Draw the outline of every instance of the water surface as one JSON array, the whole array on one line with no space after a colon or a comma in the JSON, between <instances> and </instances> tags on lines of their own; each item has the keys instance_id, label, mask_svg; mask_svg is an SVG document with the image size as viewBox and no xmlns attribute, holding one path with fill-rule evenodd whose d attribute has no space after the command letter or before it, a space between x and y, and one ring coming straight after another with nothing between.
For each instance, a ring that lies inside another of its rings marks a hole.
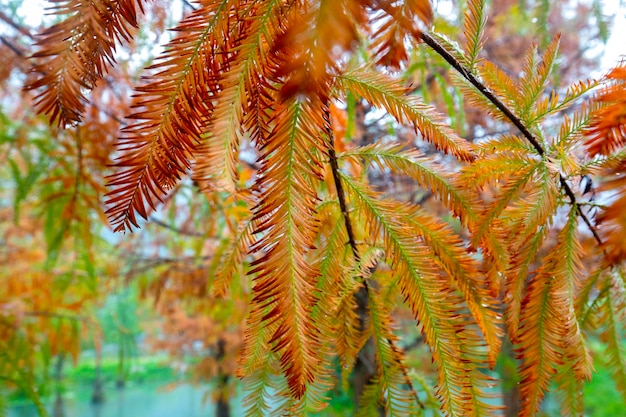
<instances>
[{"instance_id":1,"label":"water surface","mask_svg":"<svg viewBox=\"0 0 626 417\"><path fill-rule=\"evenodd\" d=\"M106 401L100 405L91 405L91 386L81 387L65 394L63 400L64 417L211 417L215 415L215 406L211 401L210 394L204 402L203 398L209 389L208 387L196 387L189 385L181 385L172 390L164 390L162 385L148 384L126 386L122 391L112 388L105 389ZM35 407L30 404L17 406L9 408L8 417L39 417ZM237 416L244 415L241 406L241 398L231 399L231 416ZM53 415L54 404L52 400L44 405L52 417L62 417Z\"/></svg>"}]
</instances>

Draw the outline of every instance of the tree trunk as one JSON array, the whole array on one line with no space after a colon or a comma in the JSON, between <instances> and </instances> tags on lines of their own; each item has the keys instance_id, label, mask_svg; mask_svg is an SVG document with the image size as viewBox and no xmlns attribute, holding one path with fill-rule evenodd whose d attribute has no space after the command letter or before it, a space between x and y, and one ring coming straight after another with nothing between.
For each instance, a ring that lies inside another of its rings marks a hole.
<instances>
[{"instance_id":1,"label":"tree trunk","mask_svg":"<svg viewBox=\"0 0 626 417\"><path fill-rule=\"evenodd\" d=\"M118 355L118 372L117 376L116 385L117 389L123 389L125 386L125 377L124 373L125 371L124 367L125 363L125 338L124 340L125 335L121 331L119 332Z\"/></svg>"},{"instance_id":2,"label":"tree trunk","mask_svg":"<svg viewBox=\"0 0 626 417\"><path fill-rule=\"evenodd\" d=\"M374 339L370 338L365 344L358 354L353 373L353 382L354 406L355 412L357 411L363 394L366 387L377 375L376 349ZM361 333L365 330L369 314L367 288L362 286L355 295L357 303L357 312L359 319ZM385 407L381 405L378 410L378 416L385 417Z\"/></svg>"},{"instance_id":3,"label":"tree trunk","mask_svg":"<svg viewBox=\"0 0 626 417\"><path fill-rule=\"evenodd\" d=\"M91 400L92 404L100 404L104 403L105 399L101 369L101 357L99 351L96 354L96 373L93 386L93 390Z\"/></svg>"},{"instance_id":4,"label":"tree trunk","mask_svg":"<svg viewBox=\"0 0 626 417\"><path fill-rule=\"evenodd\" d=\"M216 403L216 417L230 417L230 410L228 388L229 374L224 373L222 364L225 354L225 343L222 339L218 339L217 346L216 360L218 363L218 368L217 387L219 394Z\"/></svg>"},{"instance_id":5,"label":"tree trunk","mask_svg":"<svg viewBox=\"0 0 626 417\"><path fill-rule=\"evenodd\" d=\"M65 355L61 353L57 356L57 360L55 366L54 377L56 385L55 388L55 399L52 413L53 417L65 417L62 381L63 379L63 367L64 363Z\"/></svg>"},{"instance_id":6,"label":"tree trunk","mask_svg":"<svg viewBox=\"0 0 626 417\"><path fill-rule=\"evenodd\" d=\"M357 411L366 386L371 383L373 379L377 377L376 345L373 338L369 338L358 354L352 376L353 390L354 411ZM374 136L368 129L366 125L365 118L370 109L361 99L355 103L354 115L355 119L354 124L354 131L352 135L355 141L361 146L365 146L374 142ZM363 286L359 290L355 295L355 300L357 304L357 312L359 319L360 332L364 332L369 318L369 299L367 287ZM382 403L378 410L378 415L384 417L386 412ZM359 255L354 247L355 255L357 262Z\"/></svg>"},{"instance_id":7,"label":"tree trunk","mask_svg":"<svg viewBox=\"0 0 626 417\"><path fill-rule=\"evenodd\" d=\"M517 417L520 410L520 395L518 382L517 365L512 349L512 345L506 338L502 347L500 372L502 384L503 400L505 408L505 417Z\"/></svg>"},{"instance_id":8,"label":"tree trunk","mask_svg":"<svg viewBox=\"0 0 626 417\"><path fill-rule=\"evenodd\" d=\"M229 378L227 375L223 375L218 379L218 383L219 395L216 404L216 417L230 417L230 408L228 394L228 382Z\"/></svg>"}]
</instances>

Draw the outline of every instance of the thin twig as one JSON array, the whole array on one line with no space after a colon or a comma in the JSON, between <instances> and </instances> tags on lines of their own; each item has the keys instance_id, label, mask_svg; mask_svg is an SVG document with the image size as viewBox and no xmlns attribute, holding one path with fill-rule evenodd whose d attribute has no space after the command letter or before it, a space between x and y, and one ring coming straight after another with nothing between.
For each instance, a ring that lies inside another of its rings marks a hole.
<instances>
[{"instance_id":1,"label":"thin twig","mask_svg":"<svg viewBox=\"0 0 626 417\"><path fill-rule=\"evenodd\" d=\"M32 40L34 40L34 37L30 31L25 27L21 25L14 21L11 17L4 13L5 12L0 11L0 19L12 27L25 36L29 37Z\"/></svg>"},{"instance_id":2,"label":"thin twig","mask_svg":"<svg viewBox=\"0 0 626 417\"><path fill-rule=\"evenodd\" d=\"M540 156L545 156L545 151L539 141L530 131L523 121L518 117L492 92L467 68L460 62L431 36L427 32L422 32L421 39L434 51L438 54L456 70L503 113L519 130L526 139L534 148ZM583 220L600 246L603 246L603 242L598 233L596 228L582 211L574 193L563 175L559 174L559 178L561 187L570 200L570 204L577 210L578 214Z\"/></svg>"},{"instance_id":3,"label":"thin twig","mask_svg":"<svg viewBox=\"0 0 626 417\"><path fill-rule=\"evenodd\" d=\"M181 235L189 236L194 237L204 237L205 234L197 232L181 229L167 223L153 216L151 216L149 220L152 223Z\"/></svg>"},{"instance_id":4,"label":"thin twig","mask_svg":"<svg viewBox=\"0 0 626 417\"><path fill-rule=\"evenodd\" d=\"M424 336L420 336L416 338L412 341L412 342L407 345L403 347L403 351L406 352L415 349L424 344Z\"/></svg>"},{"instance_id":5,"label":"thin twig","mask_svg":"<svg viewBox=\"0 0 626 417\"><path fill-rule=\"evenodd\" d=\"M0 36L0 42L1 42L10 49L15 54L19 57L23 59L26 58L25 54L14 44L3 36Z\"/></svg>"},{"instance_id":6,"label":"thin twig","mask_svg":"<svg viewBox=\"0 0 626 417\"><path fill-rule=\"evenodd\" d=\"M78 315L74 316L66 314L46 311L27 311L23 313L24 316L35 317L53 318L66 320L78 322L88 319L84 316Z\"/></svg>"},{"instance_id":7,"label":"thin twig","mask_svg":"<svg viewBox=\"0 0 626 417\"><path fill-rule=\"evenodd\" d=\"M187 0L183 0L183 5L188 7L189 8L193 11L196 11L197 9L197 7L195 6Z\"/></svg>"},{"instance_id":8,"label":"thin twig","mask_svg":"<svg viewBox=\"0 0 626 417\"><path fill-rule=\"evenodd\" d=\"M347 206L344 189L342 183L338 165L334 142L334 136L332 131L332 127L330 123L330 116L328 113L326 117L328 124L326 129L326 133L328 138L328 155L335 186L348 237L348 243L351 248L355 260L358 264L361 259L356 242L353 228ZM423 404L413 386L405 367L401 365L401 369L406 382L418 405L421 409L425 409L425 405ZM400 348L398 348L392 339L388 338L386 339L393 351L400 353L404 351ZM366 295L370 292L369 286L367 280L363 279L362 282Z\"/></svg>"}]
</instances>

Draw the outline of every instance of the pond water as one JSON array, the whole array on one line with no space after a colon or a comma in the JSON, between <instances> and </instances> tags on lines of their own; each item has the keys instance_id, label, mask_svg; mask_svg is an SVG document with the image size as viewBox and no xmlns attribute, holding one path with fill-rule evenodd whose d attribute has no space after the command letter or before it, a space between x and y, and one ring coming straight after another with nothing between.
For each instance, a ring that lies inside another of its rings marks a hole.
<instances>
[{"instance_id":1,"label":"pond water","mask_svg":"<svg viewBox=\"0 0 626 417\"><path fill-rule=\"evenodd\" d=\"M94 405L90 403L91 391L90 387L80 388L66 394L63 401L64 417L211 417L215 415L215 406L210 400L202 401L209 388L203 388L186 385L181 385L172 390L163 390L163 386L148 384L126 386L122 391L112 388L105 390L106 401L100 405ZM39 417L36 409L32 404L10 407L7 417ZM231 400L231 416L240 416L244 414L241 405L241 397ZM53 417L53 401L45 404L51 417Z\"/></svg>"}]
</instances>

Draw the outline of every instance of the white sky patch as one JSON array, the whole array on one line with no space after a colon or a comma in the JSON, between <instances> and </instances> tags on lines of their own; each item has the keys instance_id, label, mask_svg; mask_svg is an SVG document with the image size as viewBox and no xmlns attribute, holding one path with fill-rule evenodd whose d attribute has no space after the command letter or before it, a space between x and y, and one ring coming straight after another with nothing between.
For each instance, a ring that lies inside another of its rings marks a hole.
<instances>
[{"instance_id":1,"label":"white sky patch","mask_svg":"<svg viewBox=\"0 0 626 417\"><path fill-rule=\"evenodd\" d=\"M610 36L606 46L605 52L600 65L602 71L606 71L616 65L621 59L621 57L626 56L626 6L623 1L617 0L603 0L603 11L608 16L614 16L614 20L610 28Z\"/></svg>"},{"instance_id":2,"label":"white sky patch","mask_svg":"<svg viewBox=\"0 0 626 417\"><path fill-rule=\"evenodd\" d=\"M453 15L454 9L454 5L452 1L446 0L435 0L433 3L433 8L435 9L435 13L439 15L447 17L451 17Z\"/></svg>"},{"instance_id":3,"label":"white sky patch","mask_svg":"<svg viewBox=\"0 0 626 417\"><path fill-rule=\"evenodd\" d=\"M45 9L53 4L46 1L40 0L23 0L21 6L19 10L19 14L24 18L24 23L29 27L35 28L40 26L43 23L44 15L49 12Z\"/></svg>"}]
</instances>

